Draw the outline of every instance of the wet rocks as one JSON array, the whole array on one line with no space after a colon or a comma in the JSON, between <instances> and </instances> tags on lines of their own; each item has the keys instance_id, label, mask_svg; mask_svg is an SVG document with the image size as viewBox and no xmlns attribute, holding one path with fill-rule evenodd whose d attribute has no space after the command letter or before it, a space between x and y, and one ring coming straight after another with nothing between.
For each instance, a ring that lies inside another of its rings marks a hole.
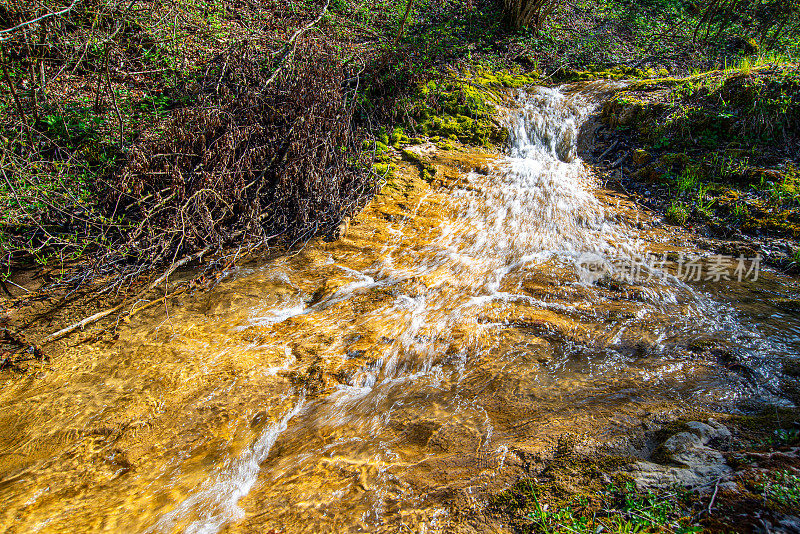
<instances>
[{"instance_id":1,"label":"wet rocks","mask_svg":"<svg viewBox=\"0 0 800 534\"><path fill-rule=\"evenodd\" d=\"M433 452L440 453L456 451L467 451L474 450L480 442L480 436L478 432L460 423L451 422L440 427L432 434L427 444L428 448Z\"/></svg>"},{"instance_id":2,"label":"wet rocks","mask_svg":"<svg viewBox=\"0 0 800 534\"><path fill-rule=\"evenodd\" d=\"M796 405L800 404L800 361L794 360L784 362L782 370L782 376L780 380L780 388L783 394L792 401Z\"/></svg>"},{"instance_id":3,"label":"wet rocks","mask_svg":"<svg viewBox=\"0 0 800 534\"><path fill-rule=\"evenodd\" d=\"M402 435L405 442L418 446L426 446L431 437L439 428L442 425L436 421L429 419L422 419L411 422L405 426Z\"/></svg>"},{"instance_id":4,"label":"wet rocks","mask_svg":"<svg viewBox=\"0 0 800 534\"><path fill-rule=\"evenodd\" d=\"M676 485L687 487L697 487L707 485L712 485L721 480L720 487L726 487L725 479L733 473L733 469L727 464L722 454L716 447L723 446L731 440L731 432L723 425L711 419L706 423L694 421L685 424L685 430L671 436L654 451L650 461L639 461L624 469L635 480L637 487L641 490L670 487Z\"/></svg>"},{"instance_id":5,"label":"wet rocks","mask_svg":"<svg viewBox=\"0 0 800 534\"><path fill-rule=\"evenodd\" d=\"M635 149L632 154L632 161L635 166L639 167L647 165L652 161L652 157L646 150L640 149Z\"/></svg>"}]
</instances>

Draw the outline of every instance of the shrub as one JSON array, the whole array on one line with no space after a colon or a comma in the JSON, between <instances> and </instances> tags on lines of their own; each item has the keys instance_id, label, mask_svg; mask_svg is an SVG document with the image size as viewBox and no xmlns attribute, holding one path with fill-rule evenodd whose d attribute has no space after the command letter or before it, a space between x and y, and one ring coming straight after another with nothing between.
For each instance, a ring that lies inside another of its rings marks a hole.
<instances>
[{"instance_id":1,"label":"shrub","mask_svg":"<svg viewBox=\"0 0 800 534\"><path fill-rule=\"evenodd\" d=\"M299 43L293 63L271 84L266 83L273 70L264 68L257 44L245 44L216 59L203 82L198 104L176 111L163 127L163 134L155 133L133 150L128 164L118 177L106 202L114 213L134 214L133 220L143 221L129 238L140 256L183 254L228 241L238 230L252 237L281 237L291 240L303 239L337 226L344 217L352 213L373 191L368 158L351 125L353 106L346 102L347 70L330 47L316 40Z\"/></svg>"}]
</instances>

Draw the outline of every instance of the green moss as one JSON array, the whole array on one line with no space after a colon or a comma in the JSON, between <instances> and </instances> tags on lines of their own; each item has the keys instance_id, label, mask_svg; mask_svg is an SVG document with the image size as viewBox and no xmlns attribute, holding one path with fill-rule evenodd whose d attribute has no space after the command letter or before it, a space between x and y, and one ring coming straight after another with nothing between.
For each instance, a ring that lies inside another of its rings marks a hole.
<instances>
[{"instance_id":1,"label":"green moss","mask_svg":"<svg viewBox=\"0 0 800 534\"><path fill-rule=\"evenodd\" d=\"M376 163L373 167L373 172L379 177L384 177L388 181L392 180L395 176L396 166L388 163Z\"/></svg>"},{"instance_id":2,"label":"green moss","mask_svg":"<svg viewBox=\"0 0 800 534\"><path fill-rule=\"evenodd\" d=\"M424 178L426 174L431 176L436 174L436 168L432 164L415 152L407 149L402 149L401 154L403 159L419 166L420 168L421 176Z\"/></svg>"},{"instance_id":3,"label":"green moss","mask_svg":"<svg viewBox=\"0 0 800 534\"><path fill-rule=\"evenodd\" d=\"M394 128L394 129L388 139L390 145L394 147L399 149L399 145L402 143L409 143L409 137L405 134L403 129L400 125Z\"/></svg>"},{"instance_id":4,"label":"green moss","mask_svg":"<svg viewBox=\"0 0 800 534\"><path fill-rule=\"evenodd\" d=\"M390 143L389 136L387 132L385 127L381 127L379 130L377 138L383 145L389 145Z\"/></svg>"},{"instance_id":5,"label":"green moss","mask_svg":"<svg viewBox=\"0 0 800 534\"><path fill-rule=\"evenodd\" d=\"M538 79L538 73L525 74L515 73L511 73L507 70L495 71L485 68L478 68L476 73L471 76L476 84L489 87L518 88L537 83Z\"/></svg>"},{"instance_id":6,"label":"green moss","mask_svg":"<svg viewBox=\"0 0 800 534\"><path fill-rule=\"evenodd\" d=\"M487 146L504 142L508 136L505 129L500 126L497 120L497 105L503 98L502 91L506 88L521 87L535 82L535 78L522 74L512 74L506 71L495 72L479 68L474 72L465 72L461 79L434 80L420 86L412 108L412 118L416 121L415 129L423 135L436 139L444 138L461 141L466 144Z\"/></svg>"},{"instance_id":7,"label":"green moss","mask_svg":"<svg viewBox=\"0 0 800 534\"><path fill-rule=\"evenodd\" d=\"M421 157L416 153L410 150L406 149L401 149L401 155L404 160L421 165L423 163Z\"/></svg>"},{"instance_id":8,"label":"green moss","mask_svg":"<svg viewBox=\"0 0 800 534\"><path fill-rule=\"evenodd\" d=\"M447 141L442 141L438 143L437 142L437 147L442 150L452 150L455 148L453 144Z\"/></svg>"}]
</instances>

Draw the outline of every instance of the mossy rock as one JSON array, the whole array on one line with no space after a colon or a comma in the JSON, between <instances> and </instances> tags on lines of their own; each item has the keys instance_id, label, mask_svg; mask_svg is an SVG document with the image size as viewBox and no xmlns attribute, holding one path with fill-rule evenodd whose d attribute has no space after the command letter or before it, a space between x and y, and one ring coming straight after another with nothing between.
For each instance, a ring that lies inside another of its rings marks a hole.
<instances>
[{"instance_id":1,"label":"mossy rock","mask_svg":"<svg viewBox=\"0 0 800 534\"><path fill-rule=\"evenodd\" d=\"M404 132L402 128L398 126L393 130L392 134L388 137L389 144L398 149L400 144L409 142L409 138Z\"/></svg>"},{"instance_id":2,"label":"mossy rock","mask_svg":"<svg viewBox=\"0 0 800 534\"><path fill-rule=\"evenodd\" d=\"M447 141L442 141L438 143L437 142L437 147L441 150L452 150L455 148L453 144Z\"/></svg>"},{"instance_id":3,"label":"mossy rock","mask_svg":"<svg viewBox=\"0 0 800 534\"><path fill-rule=\"evenodd\" d=\"M393 179L395 175L396 166L388 163L377 163L373 165L373 172L380 177L385 177L387 181Z\"/></svg>"},{"instance_id":4,"label":"mossy rock","mask_svg":"<svg viewBox=\"0 0 800 534\"><path fill-rule=\"evenodd\" d=\"M418 101L413 106L412 116L417 122L415 129L423 135L431 137L434 143L439 139L458 140L466 144L489 146L494 143L503 143L507 138L507 133L496 120L498 103L502 100L502 89L509 87L521 87L535 82L535 78L522 74L512 74L506 71L496 72L478 68L477 73L465 72L462 80L434 80L420 86L417 97Z\"/></svg>"},{"instance_id":5,"label":"mossy rock","mask_svg":"<svg viewBox=\"0 0 800 534\"><path fill-rule=\"evenodd\" d=\"M436 174L436 168L428 161L414 151L407 149L402 149L401 154L403 159L417 165L421 168L421 175L427 174L431 176Z\"/></svg>"},{"instance_id":6,"label":"mossy rock","mask_svg":"<svg viewBox=\"0 0 800 534\"><path fill-rule=\"evenodd\" d=\"M650 163L653 157L645 150L641 149L637 149L633 151L632 158L633 164L637 166L644 166Z\"/></svg>"},{"instance_id":7,"label":"mossy rock","mask_svg":"<svg viewBox=\"0 0 800 534\"><path fill-rule=\"evenodd\" d=\"M659 165L662 167L678 171L683 169L691 163L691 159L686 153L664 153L659 158Z\"/></svg>"},{"instance_id":8,"label":"mossy rock","mask_svg":"<svg viewBox=\"0 0 800 534\"><path fill-rule=\"evenodd\" d=\"M423 163L420 155L413 151L408 149L401 149L401 155L404 160L414 163L422 165Z\"/></svg>"}]
</instances>

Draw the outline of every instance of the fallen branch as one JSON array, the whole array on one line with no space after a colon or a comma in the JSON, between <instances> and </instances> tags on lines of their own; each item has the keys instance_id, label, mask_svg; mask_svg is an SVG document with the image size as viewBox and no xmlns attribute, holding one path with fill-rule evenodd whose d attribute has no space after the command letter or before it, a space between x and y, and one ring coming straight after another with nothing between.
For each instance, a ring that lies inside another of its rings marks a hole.
<instances>
[{"instance_id":1,"label":"fallen branch","mask_svg":"<svg viewBox=\"0 0 800 534\"><path fill-rule=\"evenodd\" d=\"M78 329L82 329L118 311L123 308L127 300L114 307L88 317L50 335L43 341L43 345L61 338L73 332ZM166 280L175 270L200 257L207 253L211 250L211 244L199 252L192 254L186 256L180 260L173 262L170 266L164 273L136 295L135 301L139 300L144 295Z\"/></svg>"},{"instance_id":2,"label":"fallen branch","mask_svg":"<svg viewBox=\"0 0 800 534\"><path fill-rule=\"evenodd\" d=\"M716 480L713 494L707 508L708 514L712 514L712 509L716 499L718 493L719 487L719 483L721 479L721 477Z\"/></svg>"},{"instance_id":3,"label":"fallen branch","mask_svg":"<svg viewBox=\"0 0 800 534\"><path fill-rule=\"evenodd\" d=\"M281 55L277 62L277 64L274 71L264 84L263 87L268 86L275 78L289 55L294 48L294 44L298 37L310 29L320 21L327 11L331 0L327 0L326 3L318 17L305 26L297 30L290 38L287 42Z\"/></svg>"},{"instance_id":4,"label":"fallen branch","mask_svg":"<svg viewBox=\"0 0 800 534\"><path fill-rule=\"evenodd\" d=\"M619 143L619 140L616 140L598 157L598 162L602 162L603 158L609 154Z\"/></svg>"},{"instance_id":5,"label":"fallen branch","mask_svg":"<svg viewBox=\"0 0 800 534\"><path fill-rule=\"evenodd\" d=\"M125 303L123 302L117 306L107 310L98 313L84 319L65 328L50 335L43 341L42 345L49 343L67 335L80 328L81 329L110 315L121 309Z\"/></svg>"},{"instance_id":6,"label":"fallen branch","mask_svg":"<svg viewBox=\"0 0 800 534\"><path fill-rule=\"evenodd\" d=\"M629 154L630 153L626 152L616 161L608 168L611 170L615 169L618 167L628 158Z\"/></svg>"},{"instance_id":7,"label":"fallen branch","mask_svg":"<svg viewBox=\"0 0 800 534\"><path fill-rule=\"evenodd\" d=\"M81 0L73 0L73 3L69 6L57 12L52 12L19 24L16 26L4 30L0 30L0 41L2 41L10 39L10 34L21 28L37 23L52 17L64 15L74 9Z\"/></svg>"},{"instance_id":8,"label":"fallen branch","mask_svg":"<svg viewBox=\"0 0 800 534\"><path fill-rule=\"evenodd\" d=\"M188 255L178 261L173 263L165 272L165 273L149 285L148 291L153 289L168 278L175 270L198 258L200 258L211 250L212 246L210 245L195 254Z\"/></svg>"}]
</instances>

